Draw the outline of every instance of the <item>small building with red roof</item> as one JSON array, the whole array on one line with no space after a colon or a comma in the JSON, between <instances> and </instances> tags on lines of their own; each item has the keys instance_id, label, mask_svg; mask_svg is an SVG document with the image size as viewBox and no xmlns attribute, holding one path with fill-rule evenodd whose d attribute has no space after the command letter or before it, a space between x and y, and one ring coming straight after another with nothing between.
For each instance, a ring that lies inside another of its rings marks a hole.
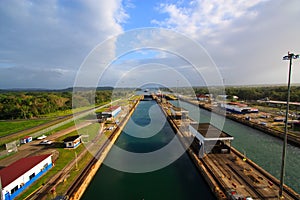
<instances>
[{"instance_id":1,"label":"small building with red roof","mask_svg":"<svg viewBox=\"0 0 300 200\"><path fill-rule=\"evenodd\" d=\"M106 116L108 118L113 117L113 118L117 116L121 111L121 106L112 106L106 109L106 110L102 112L102 116Z\"/></svg>"},{"instance_id":2,"label":"small building with red roof","mask_svg":"<svg viewBox=\"0 0 300 200\"><path fill-rule=\"evenodd\" d=\"M112 106L108 108L104 110L104 111L97 115L98 119L105 119L114 118L120 113L122 109L121 106Z\"/></svg>"},{"instance_id":3,"label":"small building with red roof","mask_svg":"<svg viewBox=\"0 0 300 200\"><path fill-rule=\"evenodd\" d=\"M200 101L206 102L210 102L212 98L212 95L210 94L198 94L197 96L197 100Z\"/></svg>"},{"instance_id":4,"label":"small building with red roof","mask_svg":"<svg viewBox=\"0 0 300 200\"><path fill-rule=\"evenodd\" d=\"M12 200L17 196L36 180L49 170L52 166L52 154L44 154L46 155L41 155L23 158L0 170L1 189L0 189L3 200Z\"/></svg>"}]
</instances>

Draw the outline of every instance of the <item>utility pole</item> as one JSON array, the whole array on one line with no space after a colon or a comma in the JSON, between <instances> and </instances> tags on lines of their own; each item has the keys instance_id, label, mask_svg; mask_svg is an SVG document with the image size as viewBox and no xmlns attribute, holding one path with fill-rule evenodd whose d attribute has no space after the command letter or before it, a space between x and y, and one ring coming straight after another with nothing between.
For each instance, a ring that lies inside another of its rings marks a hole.
<instances>
[{"instance_id":1,"label":"utility pole","mask_svg":"<svg viewBox=\"0 0 300 200\"><path fill-rule=\"evenodd\" d=\"M75 152L75 162L76 170L78 170L78 165L77 152L75 150L74 154Z\"/></svg>"},{"instance_id":2,"label":"utility pole","mask_svg":"<svg viewBox=\"0 0 300 200\"><path fill-rule=\"evenodd\" d=\"M283 198L283 188L285 172L286 153L287 140L288 124L289 103L290 99L290 86L292 63L292 59L296 59L299 58L299 55L296 55L292 53L288 52L288 55L283 57L283 60L289 60L289 65L288 78L288 82L287 101L286 106L285 121L284 138L282 156L282 160L280 178L280 183L279 198Z\"/></svg>"}]
</instances>

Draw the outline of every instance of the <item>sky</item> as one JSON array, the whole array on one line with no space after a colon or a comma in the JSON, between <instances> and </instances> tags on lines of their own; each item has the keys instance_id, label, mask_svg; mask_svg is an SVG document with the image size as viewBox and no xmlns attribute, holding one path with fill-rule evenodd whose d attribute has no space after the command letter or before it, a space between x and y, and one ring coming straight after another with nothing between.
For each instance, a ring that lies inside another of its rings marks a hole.
<instances>
[{"instance_id":1,"label":"sky","mask_svg":"<svg viewBox=\"0 0 300 200\"><path fill-rule=\"evenodd\" d=\"M247 85L286 84L288 73L288 62L281 59L289 52L300 53L300 0L193 0L189 1L183 0L174 1L170 0L52 0L43 1L33 0L1 0L0 8L0 89L23 88L38 88L61 89L74 86L124 86L139 87L144 84L155 83L172 87L189 85L194 86L216 85L220 84L231 85ZM293 61L292 84L300 83L300 59Z\"/></svg>"}]
</instances>

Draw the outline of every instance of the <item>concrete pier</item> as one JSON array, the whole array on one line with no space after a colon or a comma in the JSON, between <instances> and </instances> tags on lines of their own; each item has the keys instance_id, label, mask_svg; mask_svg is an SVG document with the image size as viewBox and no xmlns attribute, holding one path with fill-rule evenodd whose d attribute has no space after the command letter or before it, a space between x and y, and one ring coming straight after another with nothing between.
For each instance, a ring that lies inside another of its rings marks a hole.
<instances>
[{"instance_id":1,"label":"concrete pier","mask_svg":"<svg viewBox=\"0 0 300 200\"><path fill-rule=\"evenodd\" d=\"M68 196L70 200L75 200L80 199L83 194L102 164L107 155L115 142L121 133L126 124L130 118L135 109L139 103L137 100L126 116L121 122L111 135L111 136L102 147L96 154L95 157L86 168L74 183L68 190L66 196Z\"/></svg>"},{"instance_id":2,"label":"concrete pier","mask_svg":"<svg viewBox=\"0 0 300 200\"><path fill-rule=\"evenodd\" d=\"M235 149L231 147L230 153L211 153L205 154L201 159L198 155L187 141L187 139L190 135L178 128L183 124L177 120L172 118L170 110L172 105L164 101L159 100L158 102L160 106L178 137L199 170L209 185L212 191L218 199L226 199L251 197L254 199L268 199L272 200L279 199L278 195L279 193L279 182L275 177L268 173L252 161L247 158ZM300 199L299 195L285 184L284 191L284 199Z\"/></svg>"},{"instance_id":3,"label":"concrete pier","mask_svg":"<svg viewBox=\"0 0 300 200\"><path fill-rule=\"evenodd\" d=\"M258 130L263 132L267 134L278 138L283 139L284 135L284 132L282 131L277 130L258 124L242 118L238 118L236 117L232 114L226 114L226 118L227 118L242 124ZM223 112L218 112L218 110L216 109L211 109L213 108L197 101L193 101L189 99L185 98L180 98L180 100L184 101L191 104L199 107L208 111L213 112L217 114L222 115L225 113ZM295 146L300 147L300 137L296 137L295 135L288 134L287 138L289 143Z\"/></svg>"}]
</instances>

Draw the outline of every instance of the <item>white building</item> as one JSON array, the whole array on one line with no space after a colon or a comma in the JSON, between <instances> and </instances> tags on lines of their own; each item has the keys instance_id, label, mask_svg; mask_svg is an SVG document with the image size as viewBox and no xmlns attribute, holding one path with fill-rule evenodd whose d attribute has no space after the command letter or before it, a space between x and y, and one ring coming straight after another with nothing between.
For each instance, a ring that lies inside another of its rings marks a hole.
<instances>
[{"instance_id":1,"label":"white building","mask_svg":"<svg viewBox=\"0 0 300 200\"><path fill-rule=\"evenodd\" d=\"M193 140L192 146L198 155L199 157L203 157L205 154L212 153L229 153L230 151L231 145L231 141L235 138L230 135L226 133L209 123L191 123L189 126L190 133L194 138L194 142Z\"/></svg>"},{"instance_id":2,"label":"white building","mask_svg":"<svg viewBox=\"0 0 300 200\"><path fill-rule=\"evenodd\" d=\"M199 94L198 96L197 94L197 99L198 101L209 102L213 99L213 95L211 94Z\"/></svg>"},{"instance_id":3,"label":"white building","mask_svg":"<svg viewBox=\"0 0 300 200\"><path fill-rule=\"evenodd\" d=\"M75 148L80 145L82 141L81 140L81 135L77 135L73 136L70 136L66 138L63 140L66 148Z\"/></svg>"},{"instance_id":4,"label":"white building","mask_svg":"<svg viewBox=\"0 0 300 200\"><path fill-rule=\"evenodd\" d=\"M12 200L17 196L36 180L49 170L52 166L52 154L47 154L45 155L41 155L23 158L0 170L1 186L2 186L1 190L2 200Z\"/></svg>"},{"instance_id":5,"label":"white building","mask_svg":"<svg viewBox=\"0 0 300 200\"><path fill-rule=\"evenodd\" d=\"M231 112L234 113L240 114L249 113L258 113L258 109L250 107L246 104L244 104L236 102L230 102L228 103L220 103L220 107L226 109L226 110Z\"/></svg>"},{"instance_id":6,"label":"white building","mask_svg":"<svg viewBox=\"0 0 300 200\"><path fill-rule=\"evenodd\" d=\"M121 111L121 106L113 106L111 107L106 110L102 112L102 116L107 116L109 119L109 117L113 117L113 118L117 116Z\"/></svg>"}]
</instances>

